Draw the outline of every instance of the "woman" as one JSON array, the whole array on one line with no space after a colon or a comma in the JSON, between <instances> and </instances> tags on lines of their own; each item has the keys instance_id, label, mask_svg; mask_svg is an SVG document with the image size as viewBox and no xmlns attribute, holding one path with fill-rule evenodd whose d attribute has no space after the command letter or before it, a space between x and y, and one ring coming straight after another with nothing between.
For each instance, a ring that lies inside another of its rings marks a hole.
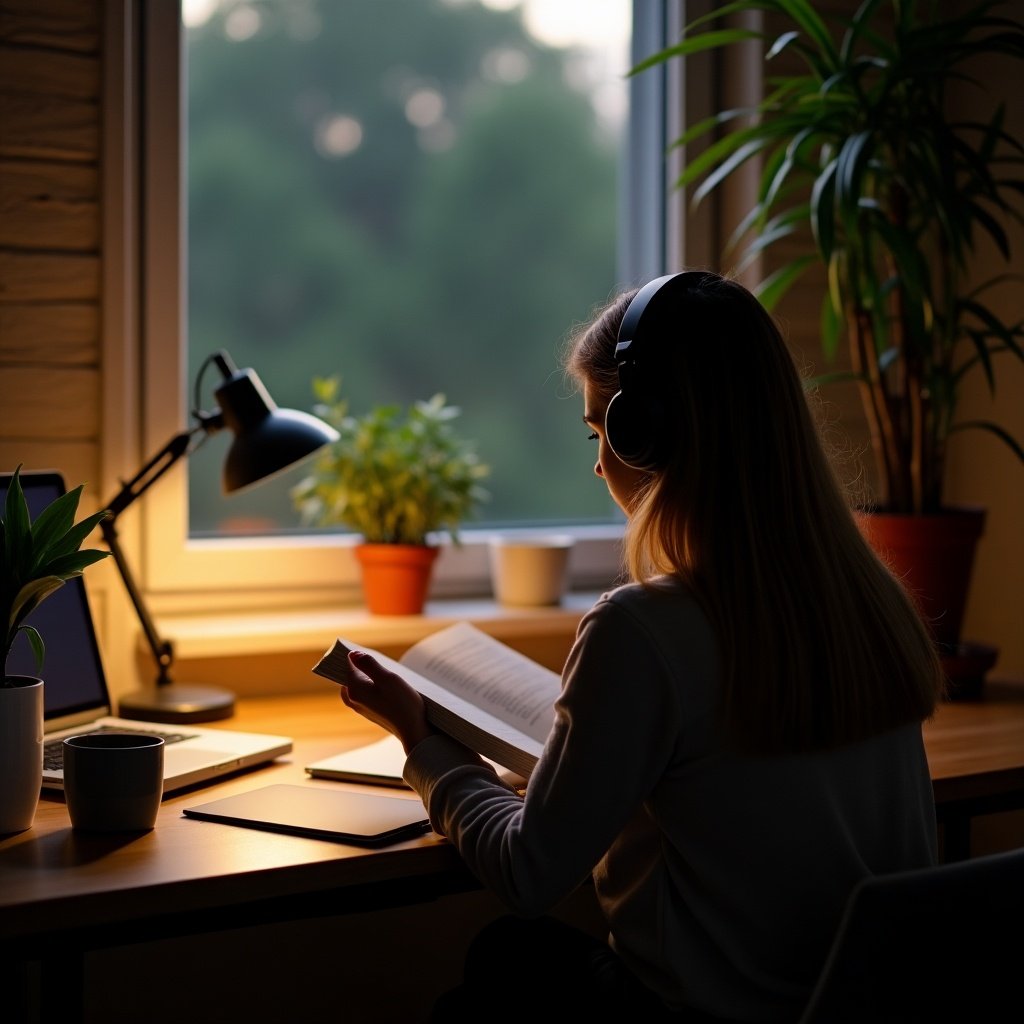
<instances>
[{"instance_id":1,"label":"woman","mask_svg":"<svg viewBox=\"0 0 1024 1024\"><path fill-rule=\"evenodd\" d=\"M422 798L436 831L448 837L477 877L515 913L484 932L467 961L466 984L438 1007L438 1019L513 1019L530 1007L697 1021L790 1021L796 1019L814 984L852 887L866 876L928 865L936 861L936 825L921 728L941 696L942 678L930 635L902 589L864 541L823 453L796 368L772 319L744 287L711 272L688 272L658 279L611 302L568 348L564 366L584 392L584 420L599 447L595 471L626 515L625 555L631 581L605 594L583 618L565 668L554 726L523 798L507 788L475 754L430 727L419 694L362 652L350 656L360 680L341 692L345 704L398 735L408 752L404 776ZM542 917L590 876L609 931L601 943Z\"/></svg>"}]
</instances>

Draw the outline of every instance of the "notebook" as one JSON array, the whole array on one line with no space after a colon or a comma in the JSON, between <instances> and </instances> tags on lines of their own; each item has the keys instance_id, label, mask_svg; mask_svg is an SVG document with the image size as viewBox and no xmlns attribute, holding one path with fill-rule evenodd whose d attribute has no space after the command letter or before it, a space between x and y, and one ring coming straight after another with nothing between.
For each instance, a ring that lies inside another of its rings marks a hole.
<instances>
[{"instance_id":1,"label":"notebook","mask_svg":"<svg viewBox=\"0 0 1024 1024\"><path fill-rule=\"evenodd\" d=\"M293 750L291 737L187 725L164 725L118 718L114 713L83 576L69 580L40 604L27 621L39 630L47 649L42 671L38 670L26 636L19 635L6 666L11 674L41 675L44 680L45 729L44 762L54 750L59 761L63 737L96 730L123 730L133 732L158 733L166 738L164 794L184 787L218 778L229 773L268 762ZM49 471L21 472L20 479L32 519L66 489L61 474ZM63 790L63 771L60 766L43 767L42 788ZM0 473L0 509L5 501L12 473ZM79 509L76 521L91 511Z\"/></svg>"},{"instance_id":2,"label":"notebook","mask_svg":"<svg viewBox=\"0 0 1024 1024\"><path fill-rule=\"evenodd\" d=\"M402 777L406 757L402 743L394 735L388 735L369 744L312 762L305 766L305 772L312 778L326 779L411 789ZM526 780L510 770L503 767L488 758L484 758L505 781L520 789L525 789Z\"/></svg>"},{"instance_id":3,"label":"notebook","mask_svg":"<svg viewBox=\"0 0 1024 1024\"><path fill-rule=\"evenodd\" d=\"M276 784L183 809L183 816L238 826L333 841L369 845L388 843L422 834L431 828L423 803L413 798L284 784Z\"/></svg>"},{"instance_id":4,"label":"notebook","mask_svg":"<svg viewBox=\"0 0 1024 1024\"><path fill-rule=\"evenodd\" d=\"M406 757L402 743L394 735L389 735L369 744L312 762L305 766L305 771L309 777L396 787L405 789L409 788L401 777Z\"/></svg>"}]
</instances>

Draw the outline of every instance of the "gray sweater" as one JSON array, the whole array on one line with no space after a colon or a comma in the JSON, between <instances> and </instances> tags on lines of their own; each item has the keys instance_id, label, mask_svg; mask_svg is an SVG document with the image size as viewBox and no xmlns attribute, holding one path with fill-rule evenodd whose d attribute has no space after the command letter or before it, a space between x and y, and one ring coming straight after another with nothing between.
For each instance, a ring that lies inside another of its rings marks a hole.
<instances>
[{"instance_id":1,"label":"gray sweater","mask_svg":"<svg viewBox=\"0 0 1024 1024\"><path fill-rule=\"evenodd\" d=\"M443 734L417 744L406 761L405 778L423 799L435 831L451 840L473 873L512 910L529 917L549 911L592 874L612 945L638 976L672 1007L693 1007L730 1019L755 1022L794 1019L809 994L853 885L867 876L936 862L936 820L920 726L916 725L829 752L765 758L736 755L722 742L715 715L718 672L714 637L703 613L684 590L651 591L629 584L603 596L583 619L565 668L553 729L522 799L473 753Z\"/></svg>"}]
</instances>

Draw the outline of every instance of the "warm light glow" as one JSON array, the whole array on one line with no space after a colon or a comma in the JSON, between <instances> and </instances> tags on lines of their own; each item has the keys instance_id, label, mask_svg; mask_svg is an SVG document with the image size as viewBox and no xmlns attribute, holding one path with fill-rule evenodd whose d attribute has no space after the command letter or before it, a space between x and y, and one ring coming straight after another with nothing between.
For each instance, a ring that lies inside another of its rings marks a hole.
<instances>
[{"instance_id":1,"label":"warm light glow","mask_svg":"<svg viewBox=\"0 0 1024 1024\"><path fill-rule=\"evenodd\" d=\"M443 97L436 89L424 87L416 90L406 100L404 110L406 118L414 126L422 128L428 127L440 121L445 111L445 102Z\"/></svg>"},{"instance_id":2,"label":"warm light glow","mask_svg":"<svg viewBox=\"0 0 1024 1024\"><path fill-rule=\"evenodd\" d=\"M240 4L232 9L226 16L224 26L226 35L232 40L238 42L245 41L258 33L262 24L262 16L257 9L247 4Z\"/></svg>"},{"instance_id":3,"label":"warm light glow","mask_svg":"<svg viewBox=\"0 0 1024 1024\"><path fill-rule=\"evenodd\" d=\"M182 21L187 26L199 25L207 21L218 5L218 0L182 0Z\"/></svg>"},{"instance_id":4,"label":"warm light glow","mask_svg":"<svg viewBox=\"0 0 1024 1024\"><path fill-rule=\"evenodd\" d=\"M535 38L549 45L561 47L576 46L605 49L628 37L631 23L631 0L479 0L480 4L493 10L508 11L521 6L525 26ZM191 26L203 24L220 5L218 0L182 0L182 17L185 25ZM258 23L259 13L242 1L234 9L241 12L236 31L244 31L254 15ZM303 24L306 31L315 31L315 26ZM446 0L454 7L456 0ZM457 0L464 4L469 0Z\"/></svg>"},{"instance_id":5,"label":"warm light glow","mask_svg":"<svg viewBox=\"0 0 1024 1024\"><path fill-rule=\"evenodd\" d=\"M613 126L620 125L626 114L626 95L621 83L629 67L628 41L631 33L632 0L443 0L452 7L475 2L496 11L521 10L525 29L538 41L552 47L577 49L581 57L567 67L567 79L573 87L589 95L602 121ZM259 10L242 0L182 0L182 16L185 26L201 25L219 8L226 10L225 31L230 39L242 42L258 33L263 23ZM446 127L444 98L425 89L419 89L406 100L406 118L421 131L421 144L434 151L449 147L454 138L454 129ZM530 72L528 56L511 47L486 53L481 65L481 74L488 80L511 85L524 80ZM317 131L316 142L319 152L332 157L348 155L360 146L363 132L357 122L339 123L334 118L326 120ZM287 28L293 39L310 39L321 30L315 10L281 7L288 13Z\"/></svg>"},{"instance_id":6,"label":"warm light glow","mask_svg":"<svg viewBox=\"0 0 1024 1024\"><path fill-rule=\"evenodd\" d=\"M606 49L628 39L631 27L631 5L629 0L523 0L522 5L524 23L531 34L540 41L556 47L581 46L597 49Z\"/></svg>"},{"instance_id":7,"label":"warm light glow","mask_svg":"<svg viewBox=\"0 0 1024 1024\"><path fill-rule=\"evenodd\" d=\"M363 130L359 121L347 115L332 115L318 122L315 133L315 144L318 151L325 156L334 157L348 156L362 144Z\"/></svg>"}]
</instances>

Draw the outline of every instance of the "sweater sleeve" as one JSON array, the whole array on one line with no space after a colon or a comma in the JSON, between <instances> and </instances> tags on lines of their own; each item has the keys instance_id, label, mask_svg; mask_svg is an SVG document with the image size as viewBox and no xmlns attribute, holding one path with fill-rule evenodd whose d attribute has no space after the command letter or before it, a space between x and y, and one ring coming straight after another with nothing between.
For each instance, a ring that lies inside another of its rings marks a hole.
<instances>
[{"instance_id":1,"label":"sweater sleeve","mask_svg":"<svg viewBox=\"0 0 1024 1024\"><path fill-rule=\"evenodd\" d=\"M555 722L522 798L473 753L446 736L433 736L416 745L406 761L405 778L423 799L434 829L452 842L475 875L513 911L529 916L548 912L586 879L618 834L641 809L672 757L680 715L669 672L641 622L610 600L602 599L582 620L563 675L563 686L555 708Z\"/></svg>"}]
</instances>

